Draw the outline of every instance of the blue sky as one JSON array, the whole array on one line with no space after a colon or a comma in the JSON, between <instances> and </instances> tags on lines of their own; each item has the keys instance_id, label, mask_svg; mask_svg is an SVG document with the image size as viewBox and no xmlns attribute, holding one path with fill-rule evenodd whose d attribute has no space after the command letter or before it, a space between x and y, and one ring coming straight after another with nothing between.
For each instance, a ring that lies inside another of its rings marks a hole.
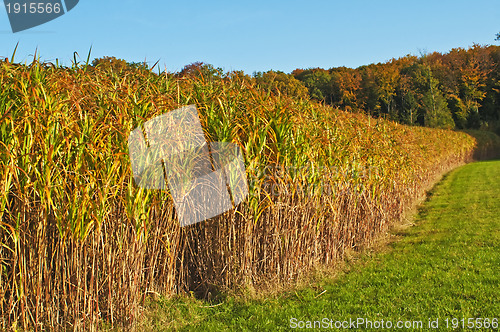
<instances>
[{"instance_id":1,"label":"blue sky","mask_svg":"<svg viewBox=\"0 0 500 332\"><path fill-rule=\"evenodd\" d=\"M31 61L36 48L45 62L58 60L66 65L71 64L75 50L84 61L92 45L92 57L115 56L129 61L154 63L159 60L162 67L170 71L178 71L191 62L202 61L227 70L243 70L249 74L255 71L279 70L289 72L296 68L322 67L327 68L342 66L352 67L386 61L394 57L436 51L445 52L455 47L467 47L473 44L495 44L495 34L500 31L500 0L493 0L375 1L354 0L350 1L294 1L260 1L198 1L80 0L79 4L66 15L40 26L15 34L11 32L5 8L0 6L0 57L10 57L18 41L20 45L15 59Z\"/></svg>"}]
</instances>

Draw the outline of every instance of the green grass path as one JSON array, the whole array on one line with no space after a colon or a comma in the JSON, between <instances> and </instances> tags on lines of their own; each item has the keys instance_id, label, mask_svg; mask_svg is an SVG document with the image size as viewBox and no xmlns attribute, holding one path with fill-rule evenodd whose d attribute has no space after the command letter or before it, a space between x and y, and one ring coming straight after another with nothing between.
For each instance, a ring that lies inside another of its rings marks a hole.
<instances>
[{"instance_id":1,"label":"green grass path","mask_svg":"<svg viewBox=\"0 0 500 332\"><path fill-rule=\"evenodd\" d=\"M335 327L335 321L346 322L360 318L387 326L389 320L394 326L399 321L422 321L422 329L412 328L399 330L433 330L428 328L429 320L438 321L438 330L451 330L453 323L458 323L458 330L470 323L469 318L479 318L500 319L500 161L490 161L470 164L451 172L434 188L415 219L415 225L397 234L399 239L378 253L364 255L356 262L347 264L345 271L341 272L335 280L322 280L317 284L306 289L282 294L263 300L246 300L241 298L227 297L219 306L209 307L210 303L184 298L157 301L147 323L148 327L157 330L232 331L278 331L301 330L292 328L308 321L321 320L324 326L329 322ZM489 331L499 330L494 321ZM366 329L369 325L362 323L357 327Z\"/></svg>"}]
</instances>

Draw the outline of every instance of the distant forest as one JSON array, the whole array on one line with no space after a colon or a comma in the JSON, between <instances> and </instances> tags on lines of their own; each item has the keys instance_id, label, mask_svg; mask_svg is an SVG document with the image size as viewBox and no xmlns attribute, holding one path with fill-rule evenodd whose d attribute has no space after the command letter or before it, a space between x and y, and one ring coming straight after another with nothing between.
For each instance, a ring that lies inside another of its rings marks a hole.
<instances>
[{"instance_id":1,"label":"distant forest","mask_svg":"<svg viewBox=\"0 0 500 332\"><path fill-rule=\"evenodd\" d=\"M172 74L178 77L198 77L205 80L238 78L253 84L265 93L293 95L298 98L314 99L345 111L366 113L374 117L383 117L404 124L443 128L470 129L485 129L495 131L500 134L500 46L485 46L475 45L467 49L456 48L445 54L436 52L419 56L409 55L383 63L371 64L354 69L345 67L297 69L289 74L279 71L257 72L250 76L238 71L226 73L221 69L202 62L192 63L179 72ZM110 57L93 60L92 66L134 69L146 68L148 66L137 63L130 63Z\"/></svg>"},{"instance_id":2,"label":"distant forest","mask_svg":"<svg viewBox=\"0 0 500 332\"><path fill-rule=\"evenodd\" d=\"M457 48L445 54L436 52L418 57L410 55L383 63L367 65L354 69L345 67L301 69L296 69L290 74L279 72L254 73L254 77L261 86L301 96L305 93L312 98L346 111L361 112L377 117L384 117L405 124L435 127L464 129L469 128L499 129L500 111L500 46L483 46L475 45L469 49ZM298 82L306 88L301 90Z\"/></svg>"}]
</instances>

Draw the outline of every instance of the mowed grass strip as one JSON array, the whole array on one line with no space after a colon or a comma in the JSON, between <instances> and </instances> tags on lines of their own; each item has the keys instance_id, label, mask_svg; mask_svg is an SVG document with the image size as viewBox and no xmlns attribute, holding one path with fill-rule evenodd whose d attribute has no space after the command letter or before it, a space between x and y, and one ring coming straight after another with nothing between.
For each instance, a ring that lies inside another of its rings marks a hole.
<instances>
[{"instance_id":1,"label":"mowed grass strip","mask_svg":"<svg viewBox=\"0 0 500 332\"><path fill-rule=\"evenodd\" d=\"M290 330L300 323L328 318L334 321L347 321L361 318L375 322L422 321L423 327L427 331L429 320L438 320L439 330L445 330L447 325L451 330L453 317L458 319L458 329L462 330L462 318L467 326L469 318L500 318L500 160L468 164L448 174L429 194L428 200L421 206L414 220L415 225L394 234L396 241L347 263L344 269L334 278L323 278L319 282L304 289L284 293L261 300L229 296L210 303L188 298L165 299L153 302L141 328L156 330L235 331Z\"/></svg>"}]
</instances>

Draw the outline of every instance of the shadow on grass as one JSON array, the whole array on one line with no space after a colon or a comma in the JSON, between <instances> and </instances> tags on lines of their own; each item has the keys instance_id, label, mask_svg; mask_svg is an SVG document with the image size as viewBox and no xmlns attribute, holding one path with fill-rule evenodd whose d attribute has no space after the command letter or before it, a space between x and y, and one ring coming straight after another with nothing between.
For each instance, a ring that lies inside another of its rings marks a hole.
<instances>
[{"instance_id":1,"label":"shadow on grass","mask_svg":"<svg viewBox=\"0 0 500 332\"><path fill-rule=\"evenodd\" d=\"M474 152L473 155L474 160L498 160L500 157L500 137L495 133L490 131L480 130L467 130L462 131L476 139L477 143L477 147Z\"/></svg>"}]
</instances>

